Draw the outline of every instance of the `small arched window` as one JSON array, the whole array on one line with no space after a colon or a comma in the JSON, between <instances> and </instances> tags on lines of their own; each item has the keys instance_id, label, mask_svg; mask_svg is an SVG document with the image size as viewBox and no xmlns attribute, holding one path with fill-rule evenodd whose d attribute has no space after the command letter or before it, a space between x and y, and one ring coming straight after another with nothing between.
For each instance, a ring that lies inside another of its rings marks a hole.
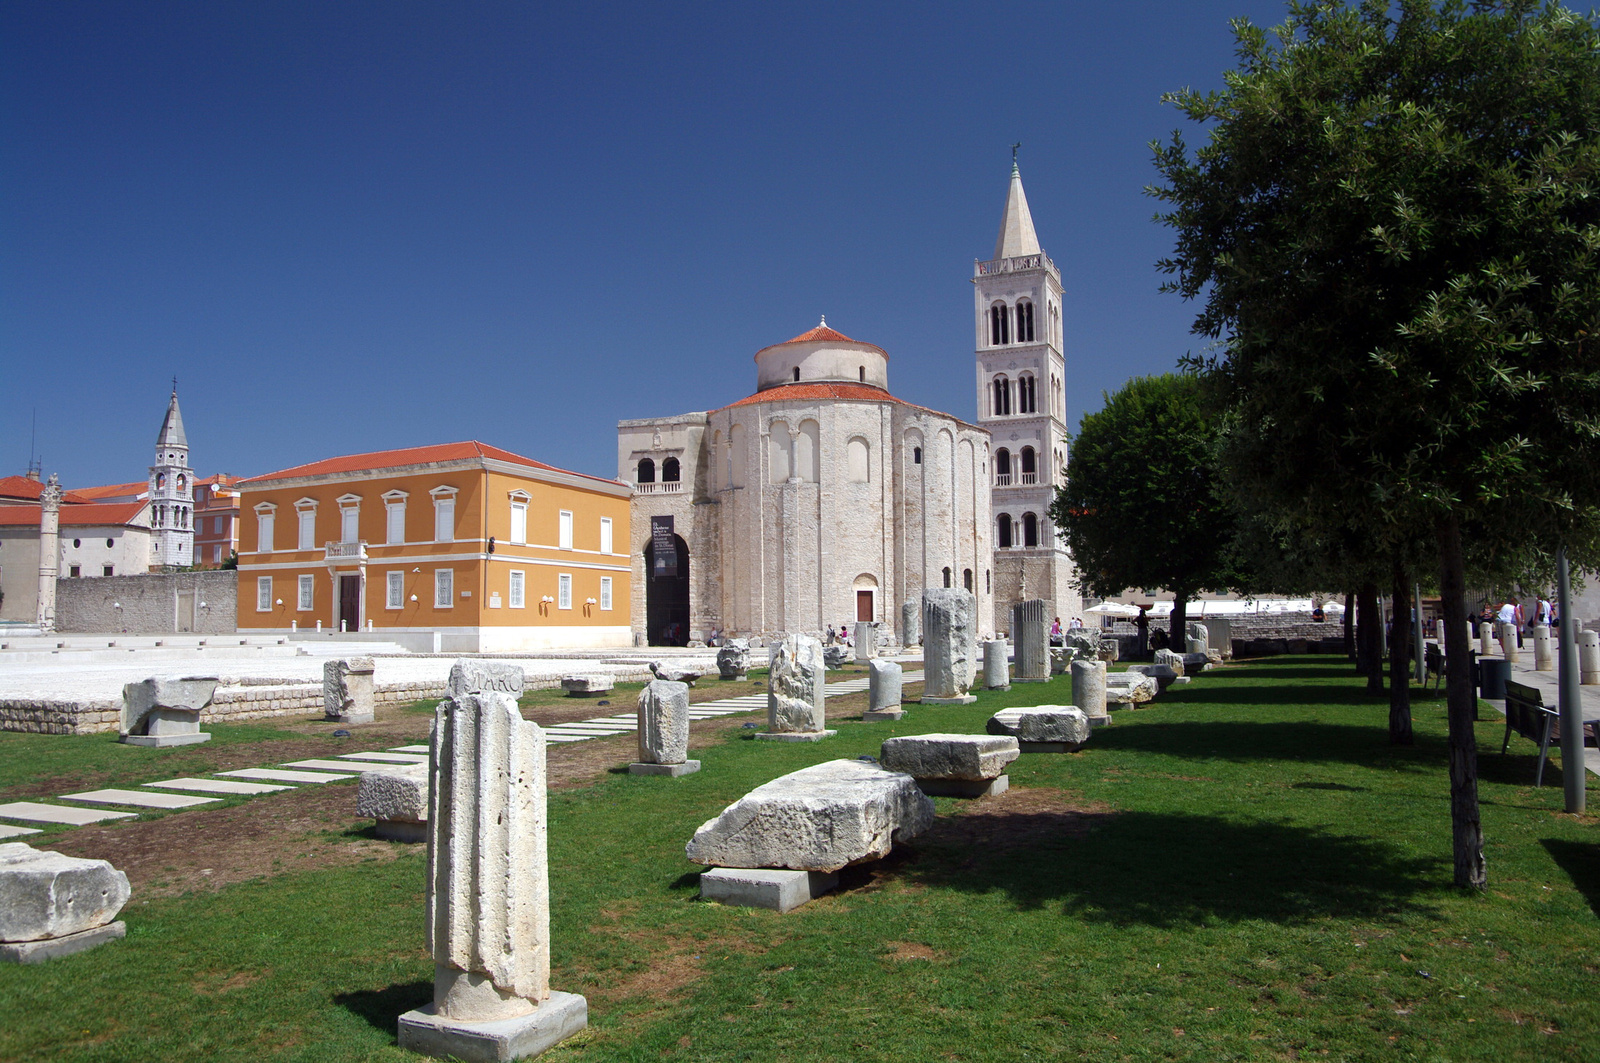
<instances>
[{"instance_id":1,"label":"small arched window","mask_svg":"<svg viewBox=\"0 0 1600 1063\"><path fill-rule=\"evenodd\" d=\"M636 483L641 484L655 483L655 462L649 458L639 460Z\"/></svg>"},{"instance_id":2,"label":"small arched window","mask_svg":"<svg viewBox=\"0 0 1600 1063\"><path fill-rule=\"evenodd\" d=\"M865 367L861 365L858 369L859 376L859 380L864 383L865 381Z\"/></svg>"},{"instance_id":3,"label":"small arched window","mask_svg":"<svg viewBox=\"0 0 1600 1063\"><path fill-rule=\"evenodd\" d=\"M1001 513L998 519L998 548L1010 548L1013 544L1012 522L1009 514Z\"/></svg>"},{"instance_id":4,"label":"small arched window","mask_svg":"<svg viewBox=\"0 0 1600 1063\"><path fill-rule=\"evenodd\" d=\"M951 583L952 571L950 567L944 567L942 571L943 579L943 586L947 589L951 587Z\"/></svg>"},{"instance_id":5,"label":"small arched window","mask_svg":"<svg viewBox=\"0 0 1600 1063\"><path fill-rule=\"evenodd\" d=\"M1032 343L1035 337L1034 326L1033 305L1030 300L1023 299L1019 301L1016 307L1016 331L1018 343Z\"/></svg>"},{"instance_id":6,"label":"small arched window","mask_svg":"<svg viewBox=\"0 0 1600 1063\"><path fill-rule=\"evenodd\" d=\"M680 478L680 463L676 457L668 457L662 462L661 471L661 478L664 483L678 482Z\"/></svg>"},{"instance_id":7,"label":"small arched window","mask_svg":"<svg viewBox=\"0 0 1600 1063\"><path fill-rule=\"evenodd\" d=\"M166 483L166 477L164 473L158 473L156 480L156 486L159 488L163 488Z\"/></svg>"},{"instance_id":8,"label":"small arched window","mask_svg":"<svg viewBox=\"0 0 1600 1063\"><path fill-rule=\"evenodd\" d=\"M1021 413L1036 413L1036 380L1032 374L1021 374L1018 380L1018 408Z\"/></svg>"},{"instance_id":9,"label":"small arched window","mask_svg":"<svg viewBox=\"0 0 1600 1063\"><path fill-rule=\"evenodd\" d=\"M1024 447L1020 453L1020 464L1021 482L1025 484L1031 484L1036 482L1036 464L1034 447Z\"/></svg>"},{"instance_id":10,"label":"small arched window","mask_svg":"<svg viewBox=\"0 0 1600 1063\"><path fill-rule=\"evenodd\" d=\"M800 379L800 370L798 366L793 368L793 380L797 383Z\"/></svg>"},{"instance_id":11,"label":"small arched window","mask_svg":"<svg viewBox=\"0 0 1600 1063\"><path fill-rule=\"evenodd\" d=\"M963 581L964 589L969 592L973 592L973 573L971 569L963 569Z\"/></svg>"},{"instance_id":12,"label":"small arched window","mask_svg":"<svg viewBox=\"0 0 1600 1063\"><path fill-rule=\"evenodd\" d=\"M1027 512L1022 516L1023 547L1038 547L1038 518L1033 512Z\"/></svg>"},{"instance_id":13,"label":"small arched window","mask_svg":"<svg viewBox=\"0 0 1600 1063\"><path fill-rule=\"evenodd\" d=\"M1011 473L1011 455L1007 449L1001 448L995 452L995 459L997 483L1002 486L1008 484Z\"/></svg>"},{"instance_id":14,"label":"small arched window","mask_svg":"<svg viewBox=\"0 0 1600 1063\"><path fill-rule=\"evenodd\" d=\"M1004 375L994 377L993 386L993 414L998 415L1009 415L1011 411L1011 395L1010 382Z\"/></svg>"},{"instance_id":15,"label":"small arched window","mask_svg":"<svg viewBox=\"0 0 1600 1063\"><path fill-rule=\"evenodd\" d=\"M922 448L919 446L913 448L913 464L918 464L919 466L922 462Z\"/></svg>"},{"instance_id":16,"label":"small arched window","mask_svg":"<svg viewBox=\"0 0 1600 1063\"><path fill-rule=\"evenodd\" d=\"M991 346L1005 345L1010 343L1010 315L1009 308L1002 302L996 302L990 307Z\"/></svg>"}]
</instances>

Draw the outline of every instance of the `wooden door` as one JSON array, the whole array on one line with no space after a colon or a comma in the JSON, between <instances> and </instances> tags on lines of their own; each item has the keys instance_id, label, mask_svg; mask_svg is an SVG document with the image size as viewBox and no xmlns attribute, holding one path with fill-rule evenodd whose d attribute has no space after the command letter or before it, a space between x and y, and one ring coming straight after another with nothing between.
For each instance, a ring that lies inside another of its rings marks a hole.
<instances>
[{"instance_id":1,"label":"wooden door","mask_svg":"<svg viewBox=\"0 0 1600 1063\"><path fill-rule=\"evenodd\" d=\"M340 577L340 597L339 616L343 630L358 631L361 625L360 610L360 577L356 575L345 575Z\"/></svg>"},{"instance_id":2,"label":"wooden door","mask_svg":"<svg viewBox=\"0 0 1600 1063\"><path fill-rule=\"evenodd\" d=\"M858 590L856 594L857 604L857 614L856 618L858 621L871 622L874 618L874 592L870 590Z\"/></svg>"}]
</instances>

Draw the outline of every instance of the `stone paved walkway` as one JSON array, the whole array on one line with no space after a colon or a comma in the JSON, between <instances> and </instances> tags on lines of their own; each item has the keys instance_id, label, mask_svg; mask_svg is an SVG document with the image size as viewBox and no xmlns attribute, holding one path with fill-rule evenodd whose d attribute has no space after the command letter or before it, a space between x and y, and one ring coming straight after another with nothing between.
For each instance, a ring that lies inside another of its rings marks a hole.
<instances>
[{"instance_id":1,"label":"stone paved walkway","mask_svg":"<svg viewBox=\"0 0 1600 1063\"><path fill-rule=\"evenodd\" d=\"M383 750L340 754L337 758L300 760L268 768L253 768L219 772L212 779L178 778L143 784L148 790L105 789L62 795L54 800L78 804L15 802L0 804L0 839L38 833L35 829L14 824L80 825L134 817L138 812L116 811L115 807L171 810L206 805L224 798L205 795L252 796L294 788L302 784L318 784L353 779L361 772L381 770L407 764L427 764L428 745L415 744ZM575 742L637 731L636 713L620 714L545 727L548 743ZM694 704L689 711L690 722L767 709L767 694L762 692ZM868 690L868 676L826 684L823 693L829 698ZM922 682L923 671L905 672L905 683Z\"/></svg>"}]
</instances>

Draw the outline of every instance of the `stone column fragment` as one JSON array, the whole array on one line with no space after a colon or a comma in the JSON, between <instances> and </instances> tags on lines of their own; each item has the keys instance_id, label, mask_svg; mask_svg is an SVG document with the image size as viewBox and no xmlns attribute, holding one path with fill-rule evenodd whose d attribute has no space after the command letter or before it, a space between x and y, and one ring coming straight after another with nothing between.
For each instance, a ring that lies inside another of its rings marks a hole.
<instances>
[{"instance_id":1,"label":"stone column fragment","mask_svg":"<svg viewBox=\"0 0 1600 1063\"><path fill-rule=\"evenodd\" d=\"M1005 639L993 639L984 641L983 664L985 689L998 690L1006 690L1010 689L1009 646Z\"/></svg>"},{"instance_id":2,"label":"stone column fragment","mask_svg":"<svg viewBox=\"0 0 1600 1063\"><path fill-rule=\"evenodd\" d=\"M1577 638L1578 643L1580 679L1582 685L1600 685L1600 633L1590 630L1579 631Z\"/></svg>"},{"instance_id":3,"label":"stone column fragment","mask_svg":"<svg viewBox=\"0 0 1600 1063\"><path fill-rule=\"evenodd\" d=\"M1502 623L1497 625L1500 645L1502 655L1508 662L1515 663L1519 658L1519 651L1517 643L1517 630L1514 623Z\"/></svg>"},{"instance_id":4,"label":"stone column fragment","mask_svg":"<svg viewBox=\"0 0 1600 1063\"><path fill-rule=\"evenodd\" d=\"M925 591L923 596L924 688L923 702L930 704L969 704L977 699L968 692L975 677L977 660L976 599L970 592L957 589L937 588Z\"/></svg>"},{"instance_id":5,"label":"stone column fragment","mask_svg":"<svg viewBox=\"0 0 1600 1063\"><path fill-rule=\"evenodd\" d=\"M854 644L854 660L859 663L867 662L874 658L876 654L877 625L871 622L857 621L854 626L853 632Z\"/></svg>"},{"instance_id":6,"label":"stone column fragment","mask_svg":"<svg viewBox=\"0 0 1600 1063\"><path fill-rule=\"evenodd\" d=\"M1479 638L1479 650L1480 656L1487 656L1494 653L1494 637L1493 633L1494 623L1484 622L1479 624L1478 630Z\"/></svg>"},{"instance_id":7,"label":"stone column fragment","mask_svg":"<svg viewBox=\"0 0 1600 1063\"><path fill-rule=\"evenodd\" d=\"M875 659L869 663L869 708L862 716L867 721L897 720L903 717L905 711L901 708L903 679L903 672L900 664L886 659Z\"/></svg>"},{"instance_id":8,"label":"stone column fragment","mask_svg":"<svg viewBox=\"0 0 1600 1063\"><path fill-rule=\"evenodd\" d=\"M922 603L919 595L911 600L901 604L901 628L903 645L908 649L919 644L921 640L921 623Z\"/></svg>"},{"instance_id":9,"label":"stone column fragment","mask_svg":"<svg viewBox=\"0 0 1600 1063\"><path fill-rule=\"evenodd\" d=\"M639 760L629 766L630 773L641 775L665 775L677 777L698 771L701 765L698 760L687 760L689 732L689 688L685 683L657 680L646 685L638 700L638 724L637 729Z\"/></svg>"},{"instance_id":10,"label":"stone column fragment","mask_svg":"<svg viewBox=\"0 0 1600 1063\"><path fill-rule=\"evenodd\" d=\"M1106 689L1106 669L1103 662L1078 660L1072 663L1072 701L1089 719L1092 726L1101 726L1109 723Z\"/></svg>"},{"instance_id":11,"label":"stone column fragment","mask_svg":"<svg viewBox=\"0 0 1600 1063\"><path fill-rule=\"evenodd\" d=\"M825 729L825 664L822 644L819 639L805 635L786 635L771 646L769 654L768 731L756 734L757 739L788 741L815 741L836 733Z\"/></svg>"},{"instance_id":12,"label":"stone column fragment","mask_svg":"<svg viewBox=\"0 0 1600 1063\"><path fill-rule=\"evenodd\" d=\"M1012 636L1015 646L1014 682L1047 683L1050 676L1050 651L1046 600L1032 599L1014 604L1012 608Z\"/></svg>"}]
</instances>

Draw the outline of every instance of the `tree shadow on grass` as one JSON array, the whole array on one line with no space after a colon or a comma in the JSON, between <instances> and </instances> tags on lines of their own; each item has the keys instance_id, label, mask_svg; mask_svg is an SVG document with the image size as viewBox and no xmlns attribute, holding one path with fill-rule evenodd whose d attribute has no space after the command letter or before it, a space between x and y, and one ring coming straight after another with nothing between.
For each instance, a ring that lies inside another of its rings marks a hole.
<instances>
[{"instance_id":1,"label":"tree shadow on grass","mask_svg":"<svg viewBox=\"0 0 1600 1063\"><path fill-rule=\"evenodd\" d=\"M425 979L388 986L378 990L364 990L334 995L333 1001L375 1028L391 1035L397 1035L397 1025L400 1015L430 1003L433 998L433 984Z\"/></svg>"},{"instance_id":2,"label":"tree shadow on grass","mask_svg":"<svg viewBox=\"0 0 1600 1063\"><path fill-rule=\"evenodd\" d=\"M1556 862L1566 873L1576 889L1582 894L1594 913L1600 917L1600 843L1573 841L1547 838L1540 842Z\"/></svg>"},{"instance_id":3,"label":"tree shadow on grass","mask_svg":"<svg viewBox=\"0 0 1600 1063\"><path fill-rule=\"evenodd\" d=\"M1117 750L1201 759L1220 759L1237 762L1280 760L1295 762L1340 762L1389 771L1431 771L1444 762L1446 748L1443 739L1418 733L1415 746L1398 747L1387 744L1386 715L1367 726L1290 721L1268 722L1189 720L1143 723L1135 727L1109 727L1095 733L1094 743L1097 750Z\"/></svg>"},{"instance_id":4,"label":"tree shadow on grass","mask_svg":"<svg viewBox=\"0 0 1600 1063\"><path fill-rule=\"evenodd\" d=\"M1414 857L1381 840L1261 820L1242 822L1202 815L1036 809L1019 815L998 808L942 818L913 844L919 857L907 865L903 875L923 884L977 894L1004 891L1025 911L1060 905L1064 915L1118 925L1169 927L1255 920L1294 926L1324 918L1382 919L1404 913L1434 913L1417 897L1449 880L1445 859Z\"/></svg>"}]
</instances>

